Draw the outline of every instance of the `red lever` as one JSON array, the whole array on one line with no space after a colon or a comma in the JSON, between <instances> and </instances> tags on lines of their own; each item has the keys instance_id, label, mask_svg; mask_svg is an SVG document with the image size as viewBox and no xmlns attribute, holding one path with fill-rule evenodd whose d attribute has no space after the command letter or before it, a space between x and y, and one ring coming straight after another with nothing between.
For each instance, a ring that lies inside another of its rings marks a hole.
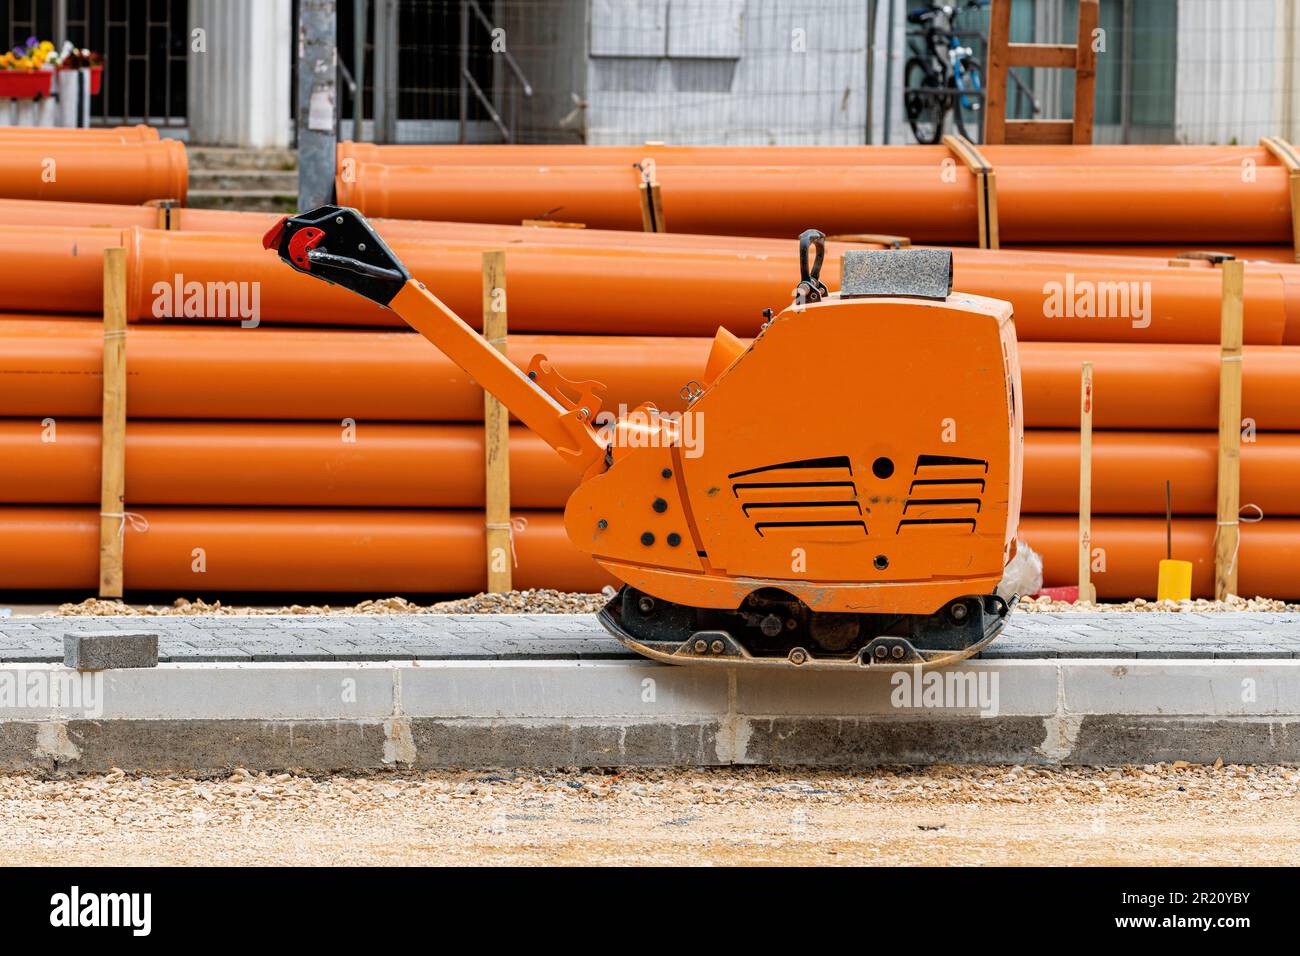
<instances>
[{"instance_id":1,"label":"red lever","mask_svg":"<svg viewBox=\"0 0 1300 956\"><path fill-rule=\"evenodd\" d=\"M263 242L264 249L278 249L279 243L287 222L289 221L290 216L285 215L264 235Z\"/></svg>"},{"instance_id":2,"label":"red lever","mask_svg":"<svg viewBox=\"0 0 1300 956\"><path fill-rule=\"evenodd\" d=\"M325 235L323 230L313 227L305 227L294 234L289 243L289 256L293 263L304 270L310 270L310 261L307 253L316 247Z\"/></svg>"}]
</instances>

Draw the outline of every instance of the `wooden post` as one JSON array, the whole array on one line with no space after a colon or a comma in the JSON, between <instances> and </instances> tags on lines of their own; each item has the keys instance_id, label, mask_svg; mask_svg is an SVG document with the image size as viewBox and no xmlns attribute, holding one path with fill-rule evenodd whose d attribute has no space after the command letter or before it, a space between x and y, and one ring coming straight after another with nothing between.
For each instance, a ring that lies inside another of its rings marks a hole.
<instances>
[{"instance_id":1,"label":"wooden post","mask_svg":"<svg viewBox=\"0 0 1300 956\"><path fill-rule=\"evenodd\" d=\"M1072 142L1076 145L1087 145L1093 143L1093 131L1095 115L1096 53L1093 47L1094 35L1099 23L1100 5L1098 0L1080 0L1078 7L1077 43L1074 84L1074 100L1072 120Z\"/></svg>"},{"instance_id":2,"label":"wooden post","mask_svg":"<svg viewBox=\"0 0 1300 956\"><path fill-rule=\"evenodd\" d=\"M1092 143L1095 103L1096 57L1093 42L1099 19L1099 0L1078 0L1078 24L1075 44L1014 43L1010 41L1011 0L993 0L990 16L985 93L984 143L988 145L1011 143L1055 144L1088 144ZM1075 88L1072 119L1024 120L1006 118L1009 71L1016 67L1074 69Z\"/></svg>"},{"instance_id":3,"label":"wooden post","mask_svg":"<svg viewBox=\"0 0 1300 956\"><path fill-rule=\"evenodd\" d=\"M148 200L144 205L155 208L158 216L155 228L165 231L169 231L180 228L174 222L174 212L175 200L171 199Z\"/></svg>"},{"instance_id":4,"label":"wooden post","mask_svg":"<svg viewBox=\"0 0 1300 956\"><path fill-rule=\"evenodd\" d=\"M1008 95L1008 74L1010 66L1008 52L1010 38L1011 0L994 0L990 12L989 33L986 68L983 142L987 144L1000 144L1005 142L1006 114Z\"/></svg>"},{"instance_id":5,"label":"wooden post","mask_svg":"<svg viewBox=\"0 0 1300 956\"><path fill-rule=\"evenodd\" d=\"M1217 525L1215 559L1215 598L1220 601L1237 592L1239 543L1241 406L1243 321L1243 264L1239 259L1222 262L1221 349L1218 474L1217 485Z\"/></svg>"},{"instance_id":6,"label":"wooden post","mask_svg":"<svg viewBox=\"0 0 1300 956\"><path fill-rule=\"evenodd\" d=\"M667 232L664 220L660 184L656 181L641 182L639 187L642 201L642 210L643 232Z\"/></svg>"},{"instance_id":7,"label":"wooden post","mask_svg":"<svg viewBox=\"0 0 1300 956\"><path fill-rule=\"evenodd\" d=\"M854 233L850 234L840 234L827 236L827 241L843 242L847 243L879 245L885 248L897 250L911 248L913 243L909 237L891 234L873 233Z\"/></svg>"},{"instance_id":8,"label":"wooden post","mask_svg":"<svg viewBox=\"0 0 1300 956\"><path fill-rule=\"evenodd\" d=\"M512 590L513 548L511 537L509 450L509 412L497 398L484 391L485 480L485 514L487 557L487 591L493 593ZM505 252L494 251L482 253L483 317L483 337L502 354L506 354L507 318L505 262Z\"/></svg>"},{"instance_id":9,"label":"wooden post","mask_svg":"<svg viewBox=\"0 0 1300 956\"><path fill-rule=\"evenodd\" d=\"M1082 366L1081 385L1079 512L1078 573L1079 601L1095 602L1095 589L1091 583L1090 572L1092 545L1091 532L1092 438L1093 400L1093 370L1091 362L1083 362Z\"/></svg>"},{"instance_id":10,"label":"wooden post","mask_svg":"<svg viewBox=\"0 0 1300 956\"><path fill-rule=\"evenodd\" d=\"M973 143L961 135L949 134L943 137L943 142L966 166L975 178L977 214L978 244L980 248L998 249L1000 245L999 234L996 171Z\"/></svg>"},{"instance_id":11,"label":"wooden post","mask_svg":"<svg viewBox=\"0 0 1300 956\"><path fill-rule=\"evenodd\" d=\"M126 287L125 248L109 248L104 250L103 269L103 348L102 393L101 497L99 565L99 596L106 598L120 598L123 594L123 550L125 521L124 471L126 411L125 348L126 322Z\"/></svg>"},{"instance_id":12,"label":"wooden post","mask_svg":"<svg viewBox=\"0 0 1300 956\"><path fill-rule=\"evenodd\" d=\"M1265 137L1259 142L1265 148L1287 168L1288 172L1289 195L1292 220L1293 258L1300 263L1300 155L1290 143L1278 137Z\"/></svg>"}]
</instances>

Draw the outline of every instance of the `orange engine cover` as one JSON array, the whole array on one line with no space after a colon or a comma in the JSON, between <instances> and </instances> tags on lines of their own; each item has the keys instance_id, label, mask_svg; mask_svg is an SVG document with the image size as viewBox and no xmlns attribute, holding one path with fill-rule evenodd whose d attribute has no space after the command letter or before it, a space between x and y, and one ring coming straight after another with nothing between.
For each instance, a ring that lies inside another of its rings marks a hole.
<instances>
[{"instance_id":1,"label":"orange engine cover","mask_svg":"<svg viewBox=\"0 0 1300 956\"><path fill-rule=\"evenodd\" d=\"M946 299L829 297L817 303L787 308L739 355L733 338L720 333L703 390L685 413L659 416L652 408L638 410L610 429L613 465L577 488L566 508L566 528L571 539L616 577L655 597L694 607L734 609L757 588L779 588L802 599L812 610L929 614L957 596L989 593L997 586L1012 552L1020 510L1022 454L1021 387L1011 306L998 300L955 293Z\"/></svg>"}]
</instances>

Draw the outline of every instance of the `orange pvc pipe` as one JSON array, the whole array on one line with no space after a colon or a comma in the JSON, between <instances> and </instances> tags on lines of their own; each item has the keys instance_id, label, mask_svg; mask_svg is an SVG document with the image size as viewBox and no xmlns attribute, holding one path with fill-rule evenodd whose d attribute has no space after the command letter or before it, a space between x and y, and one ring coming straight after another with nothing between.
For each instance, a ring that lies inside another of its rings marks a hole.
<instances>
[{"instance_id":1,"label":"orange pvc pipe","mask_svg":"<svg viewBox=\"0 0 1300 956\"><path fill-rule=\"evenodd\" d=\"M614 146L566 145L442 145L384 144L344 141L336 145L336 158L341 176L345 160L386 165L553 166L631 165L652 157L656 163L707 166L824 166L937 165L954 156L946 146L688 146L666 145ZM995 168L1014 165L1186 166L1215 165L1240 167L1248 160L1258 166L1278 166L1278 161L1263 147L1208 145L1025 145L980 145L979 150Z\"/></svg>"},{"instance_id":2,"label":"orange pvc pipe","mask_svg":"<svg viewBox=\"0 0 1300 956\"><path fill-rule=\"evenodd\" d=\"M140 203L155 199L174 199L183 205L187 197L188 169L184 144L176 140L162 140L152 143L126 144L97 143L92 146L82 143L5 143L0 150L0 197L6 198L85 202Z\"/></svg>"},{"instance_id":3,"label":"orange pvc pipe","mask_svg":"<svg viewBox=\"0 0 1300 956\"><path fill-rule=\"evenodd\" d=\"M530 226L372 218L372 225L390 240L445 240L480 243L487 249L524 245L569 246L637 249L706 249L728 253L751 252L787 257L797 250L796 239L639 232L624 230L553 228ZM154 206L0 199L0 224L47 227L75 227L158 228L159 212ZM175 207L170 211L172 231L239 233L262 235L280 218L279 214ZM1151 259L1146 265L1166 266L1170 259L1193 248L1185 245L1030 245L1015 248L1023 252L1054 255L1057 260L1079 262L1078 255ZM1289 245L1251 246L1217 244L1214 249L1241 257L1295 267L1294 252ZM831 241L827 248L833 259L845 248L879 247L871 243L842 243ZM976 255L978 250L964 249L963 254ZM1002 254L1016 250L1003 246Z\"/></svg>"},{"instance_id":4,"label":"orange pvc pipe","mask_svg":"<svg viewBox=\"0 0 1300 956\"><path fill-rule=\"evenodd\" d=\"M349 430L339 423L130 421L127 432L127 497L133 504L346 507L483 507L484 479L482 428L475 424L402 424L362 422ZM1218 438L1215 433L1096 431L1093 448L1093 508L1101 514L1164 514L1164 480L1172 480L1175 512L1180 515L1214 515ZM72 419L55 422L53 428L35 419L0 419L0 504L91 504L99 498L100 426L97 421ZM1269 516L1300 514L1300 434L1263 433L1241 446L1241 500L1258 506ZM1025 434L1023 508L1032 513L1076 514L1078 500L1078 434L1070 431L1030 430ZM512 505L517 508L562 509L578 481L543 441L526 429L516 425L510 435Z\"/></svg>"},{"instance_id":5,"label":"orange pvc pipe","mask_svg":"<svg viewBox=\"0 0 1300 956\"><path fill-rule=\"evenodd\" d=\"M1092 470L1092 509L1098 514L1165 514L1165 480L1171 481L1174 512L1180 515L1215 515L1216 507L1218 435L1213 432L1162 432L1096 431L1093 435ZM1257 505L1267 516L1300 515L1300 433L1256 433L1240 447L1241 502ZM1079 438L1077 431L1034 430L1025 432L1022 510L1032 513L1078 514Z\"/></svg>"},{"instance_id":6,"label":"orange pvc pipe","mask_svg":"<svg viewBox=\"0 0 1300 956\"><path fill-rule=\"evenodd\" d=\"M149 530L125 529L125 584L130 589L191 593L223 590L454 593L482 590L485 584L482 514L455 511L149 508L141 511ZM0 507L0 533L9 546L0 551L0 580L11 590L94 588L97 581L98 515L93 507ZM1105 553L1105 570L1092 573L1100 598L1154 596L1157 563L1165 554L1164 521L1159 518L1093 518L1093 543ZM592 591L614 582L568 542L557 512L526 512L527 529L514 535L520 565L515 570L516 586ZM1300 519L1276 519L1242 527L1239 592L1292 600L1300 597ZM1072 517L1022 516L1019 537L1044 556L1046 587L1074 584L1077 523ZM1214 521L1210 519L1175 521L1174 556L1194 563L1193 594L1202 597L1212 594Z\"/></svg>"},{"instance_id":7,"label":"orange pvc pipe","mask_svg":"<svg viewBox=\"0 0 1300 956\"><path fill-rule=\"evenodd\" d=\"M486 249L522 245L552 245L639 249L707 249L730 253L752 251L778 256L787 255L795 248L794 239L637 232L626 230L550 228L495 224L372 218L372 223L388 239L441 240L482 243ZM0 199L0 224L48 227L157 227L160 212L152 206ZM1081 256L1152 260L1141 265L1164 266L1182 253L1207 250L1194 244L1090 244L1004 245L1000 254L1017 251L1078 263ZM171 211L171 230L176 231L264 234L279 218L278 214L174 207ZM1211 251L1223 252L1241 259L1297 267L1291 244L1251 245L1215 243ZM850 245L831 241L827 248L833 258ZM957 251L974 257L979 250L959 246ZM1190 268L1209 268L1206 262L1191 261ZM879 247L870 243L855 243L851 247ZM1089 264L1100 265L1101 259L1086 259Z\"/></svg>"},{"instance_id":8,"label":"orange pvc pipe","mask_svg":"<svg viewBox=\"0 0 1300 956\"><path fill-rule=\"evenodd\" d=\"M101 313L103 300L103 251L107 248L128 246L131 231L113 228L54 228L44 227L0 231L0 301L8 308L46 312Z\"/></svg>"},{"instance_id":9,"label":"orange pvc pipe","mask_svg":"<svg viewBox=\"0 0 1300 956\"><path fill-rule=\"evenodd\" d=\"M324 330L139 324L128 331L128 412L132 418L402 421L476 421L482 418L481 392L462 371L416 334L396 331ZM1203 345L1138 345L1022 342L1019 347L1026 426L1032 428L1078 428L1078 377L1081 361L1093 361L1097 400L1094 421L1097 429L1213 429L1218 426L1218 347ZM0 416L94 417L100 413L102 333L96 320L0 315ZM605 408L634 407L647 399L666 411L681 409L680 386L703 373L711 343L707 338L520 335L509 336L510 360L524 368L535 353L546 354L570 380L593 379L607 384ZM1244 353L1243 415L1261 432L1300 430L1300 347L1248 346Z\"/></svg>"},{"instance_id":10,"label":"orange pvc pipe","mask_svg":"<svg viewBox=\"0 0 1300 956\"><path fill-rule=\"evenodd\" d=\"M792 256L797 254L797 239L792 237L781 239L584 229L372 218L371 223L388 240L445 240L480 243L484 248L512 247L518 245L551 245L637 249L705 249L730 253L749 251ZM77 227L158 228L159 211L155 206L0 199L0 224L33 227ZM278 214L174 207L171 211L171 231L237 233L261 236L281 218ZM847 246L832 242L828 248L838 250Z\"/></svg>"},{"instance_id":11,"label":"orange pvc pipe","mask_svg":"<svg viewBox=\"0 0 1300 956\"><path fill-rule=\"evenodd\" d=\"M54 127L30 127L0 126L0 147L13 143L38 142L91 144L89 145L156 143L161 139L155 127L142 124L129 126L72 128Z\"/></svg>"},{"instance_id":12,"label":"orange pvc pipe","mask_svg":"<svg viewBox=\"0 0 1300 956\"><path fill-rule=\"evenodd\" d=\"M1086 344L1046 342L1020 344L1019 351L1024 389L1026 425L1041 428L1077 428L1079 423L1079 380L1081 361L1094 362L1094 425L1098 428L1137 429L1204 429L1218 427L1219 354L1217 347L1190 345L1147 346L1109 343ZM1243 363L1243 419L1250 419L1259 431L1284 431L1300 429L1300 348L1287 346L1246 348Z\"/></svg>"},{"instance_id":13,"label":"orange pvc pipe","mask_svg":"<svg viewBox=\"0 0 1300 956\"><path fill-rule=\"evenodd\" d=\"M1091 244L1061 244L1019 245L1014 248L1027 252L1093 255L1116 255L1167 261L1190 252L1211 252L1224 253L1238 259L1294 266L1296 262L1295 250L1291 244L1214 244L1208 247L1186 244L1124 244L1095 243ZM1205 266L1209 264L1193 260L1189 263L1194 266Z\"/></svg>"},{"instance_id":14,"label":"orange pvc pipe","mask_svg":"<svg viewBox=\"0 0 1300 956\"><path fill-rule=\"evenodd\" d=\"M485 480L482 426L463 424L322 423L306 422L173 422L129 421L126 445L126 499L133 505L348 507L483 508ZM94 504L100 497L101 424L97 421L69 419L48 425L36 420L0 419L0 504ZM518 425L510 435L511 503L516 509L562 509L578 479L540 438Z\"/></svg>"},{"instance_id":15,"label":"orange pvc pipe","mask_svg":"<svg viewBox=\"0 0 1300 956\"><path fill-rule=\"evenodd\" d=\"M482 421L482 392L467 375L418 334L405 332L140 325L127 332L128 414L131 418L214 419L292 419L378 421ZM0 317L0 415L90 417L100 414L102 335L98 321ZM703 372L711 341L704 339L510 335L507 354L516 365L525 369L534 354L543 353L571 380L597 379L606 383L605 408L634 407L649 398L667 410L681 407L681 386Z\"/></svg>"},{"instance_id":16,"label":"orange pvc pipe","mask_svg":"<svg viewBox=\"0 0 1300 956\"><path fill-rule=\"evenodd\" d=\"M52 228L106 228L127 229L132 227L157 228L159 221L159 209L153 206L86 202L61 202L42 200L0 199L0 224L45 230Z\"/></svg>"},{"instance_id":17,"label":"orange pvc pipe","mask_svg":"<svg viewBox=\"0 0 1300 956\"><path fill-rule=\"evenodd\" d=\"M331 591L390 595L396 593L473 593L486 588L485 532L481 513L458 511L150 508L138 510L148 523L148 530L125 526L124 577L126 589L198 593L216 591ZM14 506L0 509L0 583L12 590L93 589L98 583L99 516L96 508ZM513 575L516 588L546 587L591 592L616 582L568 542L560 513L525 512L526 529L513 534L518 563Z\"/></svg>"},{"instance_id":18,"label":"orange pvc pipe","mask_svg":"<svg viewBox=\"0 0 1300 956\"><path fill-rule=\"evenodd\" d=\"M1239 165L1101 167L1012 165L998 170L999 223L1002 242L1080 242L1279 243L1291 241L1288 173L1280 166L1258 165L1252 182L1244 182ZM656 167L668 228L675 232L775 236L795 235L812 224L828 233L871 231L907 235L921 242L970 242L977 228L974 175L958 163L947 177L936 174L937 164L858 166L723 166L660 164ZM336 177L339 201L371 216L507 223L546 216L598 228L641 230L640 173L631 166L388 165L360 162L353 175Z\"/></svg>"},{"instance_id":19,"label":"orange pvc pipe","mask_svg":"<svg viewBox=\"0 0 1300 956\"><path fill-rule=\"evenodd\" d=\"M738 335L756 334L764 308L779 308L789 300L793 262L779 256L676 249L653 252L530 244L509 250L512 328L522 331L609 334L711 335L722 324ZM1217 342L1219 337L1221 280L1214 270L1152 266L1119 257L1079 258L981 250L959 250L954 253L954 283L957 290L1011 301L1021 341ZM251 236L133 230L128 248L128 314L133 320L228 317L199 295L194 312L189 311L190 288L206 293L242 282L249 316L255 308L261 322L387 326L401 325L397 315L372 302L284 267ZM481 242L393 240L392 247L411 272L472 325L481 313ZM1293 312L1300 329L1300 271L1263 265L1251 267L1247 290L1245 340L1251 344L1281 344ZM0 272L0 302L27 278ZM0 263L5 247L19 245L20 238L0 236ZM99 311L99 299L87 296L80 311ZM825 269L832 282L840 263L832 256ZM55 228L66 248L75 230Z\"/></svg>"},{"instance_id":20,"label":"orange pvc pipe","mask_svg":"<svg viewBox=\"0 0 1300 956\"><path fill-rule=\"evenodd\" d=\"M1108 599L1155 598L1159 561L1166 557L1165 521L1163 517L1106 517L1092 518L1092 545L1103 552L1104 571L1094 563L1092 581L1099 597ZM1241 525L1238 593L1245 596L1261 595L1276 599L1295 600L1300 598L1300 519L1266 519L1261 522ZM1018 537L1043 556L1045 587L1061 587L1077 584L1078 526L1075 517L1022 515ZM1175 519L1173 527L1173 558L1193 562L1193 597L1213 597L1215 522L1213 518Z\"/></svg>"}]
</instances>

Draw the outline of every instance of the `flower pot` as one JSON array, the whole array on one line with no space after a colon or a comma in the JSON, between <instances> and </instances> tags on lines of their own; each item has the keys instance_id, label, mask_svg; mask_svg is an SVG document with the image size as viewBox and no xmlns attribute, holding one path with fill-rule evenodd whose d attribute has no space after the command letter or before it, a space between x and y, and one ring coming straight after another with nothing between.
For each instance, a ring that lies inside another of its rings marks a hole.
<instances>
[{"instance_id":1,"label":"flower pot","mask_svg":"<svg viewBox=\"0 0 1300 956\"><path fill-rule=\"evenodd\" d=\"M7 70L0 72L0 98L31 99L49 95L52 87L53 70Z\"/></svg>"}]
</instances>

